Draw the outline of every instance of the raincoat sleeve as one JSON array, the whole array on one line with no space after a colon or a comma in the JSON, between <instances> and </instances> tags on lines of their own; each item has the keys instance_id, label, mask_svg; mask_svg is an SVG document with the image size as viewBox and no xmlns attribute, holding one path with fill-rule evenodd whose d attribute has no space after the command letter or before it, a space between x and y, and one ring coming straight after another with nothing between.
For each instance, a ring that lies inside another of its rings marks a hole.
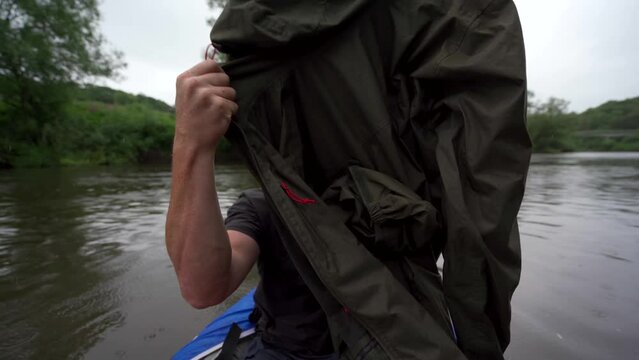
<instances>
[{"instance_id":1,"label":"raincoat sleeve","mask_svg":"<svg viewBox=\"0 0 639 360\"><path fill-rule=\"evenodd\" d=\"M418 32L409 47L413 49L408 61L411 66L410 75L428 95L430 117L436 119L434 160L439 171L442 208L446 231L446 242L444 250L444 290L459 339L459 346L469 359L501 359L510 339L510 300L519 281L521 264L519 237L516 217L523 195L532 146L526 128L526 81L524 47L518 14L512 0L489 1L450 1L445 16L431 17L428 35ZM431 10L426 0L418 10L426 16Z\"/></svg>"}]
</instances>

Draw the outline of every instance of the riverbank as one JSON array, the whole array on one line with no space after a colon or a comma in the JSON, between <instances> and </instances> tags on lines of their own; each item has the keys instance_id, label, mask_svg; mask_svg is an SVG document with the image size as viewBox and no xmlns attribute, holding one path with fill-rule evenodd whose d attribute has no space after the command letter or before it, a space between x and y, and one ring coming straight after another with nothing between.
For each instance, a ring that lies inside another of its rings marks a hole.
<instances>
[{"instance_id":1,"label":"riverbank","mask_svg":"<svg viewBox=\"0 0 639 360\"><path fill-rule=\"evenodd\" d=\"M88 86L72 89L71 94L72 100L65 104L62 112L63 118L46 124L37 138L13 135L7 130L0 137L0 168L21 168L70 167L103 165L116 166L138 164L166 164L170 163L175 124L175 112L173 107L161 101L141 95L134 95L104 87ZM2 116L2 105L0 102L0 129L10 129L14 127L7 118ZM224 142L219 153L222 158L232 157L229 144ZM22 133L35 133L23 129Z\"/></svg>"},{"instance_id":2,"label":"riverbank","mask_svg":"<svg viewBox=\"0 0 639 360\"><path fill-rule=\"evenodd\" d=\"M176 112L173 107L161 101L141 95L134 95L104 87L86 86L75 88L71 91L72 101L66 103L62 112L64 118L44 125L37 138L16 136L11 133L12 126L0 103L0 134L0 168L115 166L139 164L170 164ZM559 105L568 103L551 98L548 102L531 106L528 122L534 152L543 153L639 151L639 98L608 102L600 106L581 113L568 113ZM219 159L239 161L240 157L232 151L229 143L224 139L218 152Z\"/></svg>"},{"instance_id":3,"label":"riverbank","mask_svg":"<svg viewBox=\"0 0 639 360\"><path fill-rule=\"evenodd\" d=\"M539 153L594 152L626 152L639 151L639 97L620 101L610 101L595 108L587 110L581 113L567 113L565 107L568 103L552 98L547 103L532 109L528 117L528 128L532 139L534 152ZM556 106L563 103L564 107Z\"/></svg>"}]
</instances>

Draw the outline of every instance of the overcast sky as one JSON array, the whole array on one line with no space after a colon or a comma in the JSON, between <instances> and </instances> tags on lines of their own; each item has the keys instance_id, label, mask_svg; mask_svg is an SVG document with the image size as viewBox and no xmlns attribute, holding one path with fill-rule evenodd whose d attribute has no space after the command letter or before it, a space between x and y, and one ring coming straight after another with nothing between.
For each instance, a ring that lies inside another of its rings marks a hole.
<instances>
[{"instance_id":1,"label":"overcast sky","mask_svg":"<svg viewBox=\"0 0 639 360\"><path fill-rule=\"evenodd\" d=\"M541 99L553 96L564 98L571 102L570 110L581 111L607 101L639 96L639 0L516 0L524 30L527 53L529 88ZM204 0L102 0L102 31L112 46L124 52L128 68L123 72L124 80L115 83L108 80L107 85L127 91L152 96L173 104L175 77L181 72L201 60L203 50L208 42L210 29L205 20L211 13Z\"/></svg>"}]
</instances>

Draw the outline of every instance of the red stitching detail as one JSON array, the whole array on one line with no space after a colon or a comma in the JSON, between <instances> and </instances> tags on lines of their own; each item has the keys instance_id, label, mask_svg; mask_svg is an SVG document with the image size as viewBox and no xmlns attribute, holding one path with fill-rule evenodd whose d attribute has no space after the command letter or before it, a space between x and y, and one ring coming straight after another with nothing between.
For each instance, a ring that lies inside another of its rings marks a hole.
<instances>
[{"instance_id":1,"label":"red stitching detail","mask_svg":"<svg viewBox=\"0 0 639 360\"><path fill-rule=\"evenodd\" d=\"M282 188L286 193L289 198L298 203L303 204L313 204L317 203L317 201L313 199L307 198L303 198L294 193L288 186L285 182L281 182L281 186Z\"/></svg>"}]
</instances>

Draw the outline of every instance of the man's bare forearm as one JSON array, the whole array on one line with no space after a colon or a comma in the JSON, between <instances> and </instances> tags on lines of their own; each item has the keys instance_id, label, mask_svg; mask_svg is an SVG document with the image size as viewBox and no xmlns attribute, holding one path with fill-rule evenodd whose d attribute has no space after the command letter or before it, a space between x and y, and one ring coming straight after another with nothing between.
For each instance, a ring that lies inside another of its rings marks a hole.
<instances>
[{"instance_id":1,"label":"man's bare forearm","mask_svg":"<svg viewBox=\"0 0 639 360\"><path fill-rule=\"evenodd\" d=\"M235 90L230 87L230 79L214 61L208 60L196 65L178 76L176 83L176 125L173 149L172 191L166 226L166 244L169 255L175 267L183 297L194 307L202 308L217 304L227 296L232 258L231 248L220 210L215 186L214 167L215 149L228 128L232 115L239 109L235 101Z\"/></svg>"},{"instance_id":2,"label":"man's bare forearm","mask_svg":"<svg viewBox=\"0 0 639 360\"><path fill-rule=\"evenodd\" d=\"M215 186L214 169L215 150L198 148L182 141L176 136L173 155L172 182L171 197L166 226L166 246L178 276L183 297L194 307L202 308L217 304L227 296L231 256L231 250L227 233L225 229Z\"/></svg>"}]
</instances>

